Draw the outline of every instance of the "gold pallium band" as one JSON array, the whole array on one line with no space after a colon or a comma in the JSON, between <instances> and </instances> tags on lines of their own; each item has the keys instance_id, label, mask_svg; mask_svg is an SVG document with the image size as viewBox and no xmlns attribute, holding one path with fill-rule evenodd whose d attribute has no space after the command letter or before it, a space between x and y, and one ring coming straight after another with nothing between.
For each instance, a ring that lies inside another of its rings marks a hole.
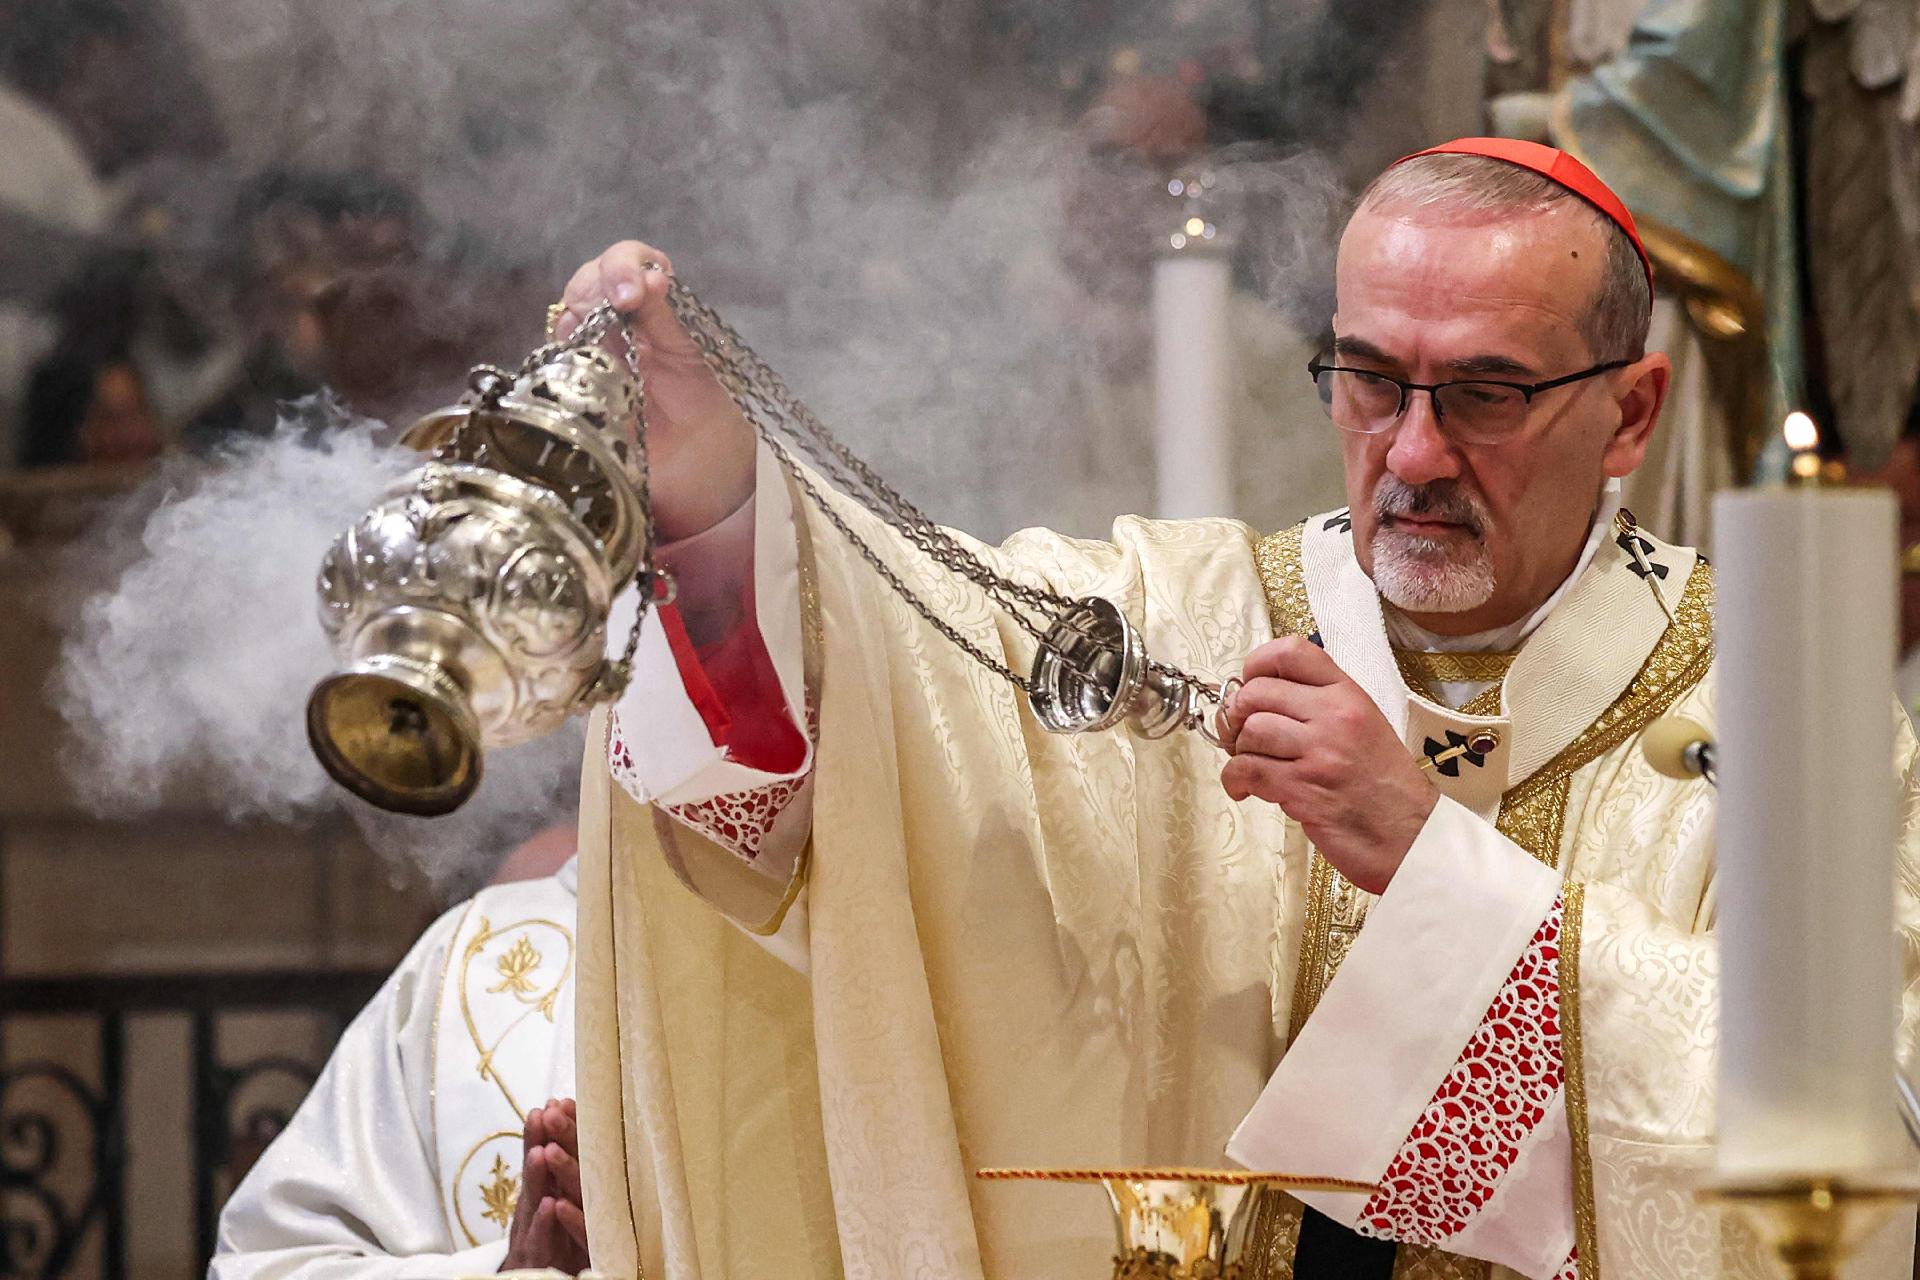
<instances>
[{"instance_id":1,"label":"gold pallium band","mask_svg":"<svg viewBox=\"0 0 1920 1280\"><path fill-rule=\"evenodd\" d=\"M1645 662L1617 699L1552 759L1504 793L1495 828L1543 863L1557 870L1573 773L1647 726L1701 679L1711 662L1713 589L1711 569L1702 560L1693 568L1671 621ZM1578 1001L1578 950L1584 886L1567 885L1561 937L1565 1087L1574 1149L1576 1236L1582 1280L1599 1280ZM1298 1036L1364 920L1369 897L1347 883L1323 858L1311 856L1301 949L1290 1018L1290 1041ZM1253 551L1276 636L1317 633L1306 590L1301 559L1304 523L1264 538ZM1276 1196L1255 1218L1248 1253L1251 1280L1291 1280L1301 1218L1300 1202ZM1395 1280L1485 1280L1491 1266L1429 1248L1403 1245L1396 1251ZM1460 709L1467 714L1494 715L1501 709L1498 683Z\"/></svg>"}]
</instances>

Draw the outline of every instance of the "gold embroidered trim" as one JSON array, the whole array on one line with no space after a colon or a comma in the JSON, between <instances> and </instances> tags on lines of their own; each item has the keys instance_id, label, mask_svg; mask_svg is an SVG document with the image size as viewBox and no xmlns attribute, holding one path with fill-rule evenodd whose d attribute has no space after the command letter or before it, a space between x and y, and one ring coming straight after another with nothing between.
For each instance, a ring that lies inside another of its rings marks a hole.
<instances>
[{"instance_id":1,"label":"gold embroidered trim","mask_svg":"<svg viewBox=\"0 0 1920 1280\"><path fill-rule=\"evenodd\" d=\"M1446 652L1417 650L1394 647L1393 654L1404 676L1416 687L1425 687L1435 683L1470 682L1497 682L1504 678L1517 657L1517 652Z\"/></svg>"},{"instance_id":2,"label":"gold embroidered trim","mask_svg":"<svg viewBox=\"0 0 1920 1280\"><path fill-rule=\"evenodd\" d=\"M1393 1280L1489 1280L1492 1265L1482 1260L1456 1256L1430 1246L1401 1245L1396 1250L1392 1274Z\"/></svg>"},{"instance_id":3,"label":"gold embroidered trim","mask_svg":"<svg viewBox=\"0 0 1920 1280\"><path fill-rule=\"evenodd\" d=\"M1311 853L1302 939L1289 1024L1289 1045L1297 1040L1309 1015L1317 1003L1327 979L1327 956L1331 933L1330 922L1332 889L1338 874L1318 853Z\"/></svg>"},{"instance_id":4,"label":"gold embroidered trim","mask_svg":"<svg viewBox=\"0 0 1920 1280\"><path fill-rule=\"evenodd\" d=\"M1302 544L1305 526L1303 522L1262 539L1255 544L1253 551L1255 566L1266 595L1274 636L1307 635L1317 630L1312 619L1304 579Z\"/></svg>"},{"instance_id":5,"label":"gold embroidered trim","mask_svg":"<svg viewBox=\"0 0 1920 1280\"><path fill-rule=\"evenodd\" d=\"M1580 998L1579 958L1581 950L1585 883L1576 881L1565 885L1559 943L1559 975L1565 1101L1573 1152L1576 1246L1580 1280L1600 1280L1600 1261L1597 1249L1597 1218L1590 1150Z\"/></svg>"},{"instance_id":6,"label":"gold embroidered trim","mask_svg":"<svg viewBox=\"0 0 1920 1280\"><path fill-rule=\"evenodd\" d=\"M1569 769L1523 796L1512 790L1505 795L1495 821L1496 829L1548 867L1558 869L1568 799L1570 794L1572 769Z\"/></svg>"},{"instance_id":7,"label":"gold embroidered trim","mask_svg":"<svg viewBox=\"0 0 1920 1280\"><path fill-rule=\"evenodd\" d=\"M432 1133L439 1134L437 1112L440 1048L441 1014L444 1007L447 984L452 971L456 942L465 928L467 920L473 910L471 899L453 933L449 936L436 990L434 1011L430 1026L429 1058L432 1068L429 1080L429 1125ZM450 1204L457 1196L457 1186L449 1180L446 1193Z\"/></svg>"},{"instance_id":8,"label":"gold embroidered trim","mask_svg":"<svg viewBox=\"0 0 1920 1280\"><path fill-rule=\"evenodd\" d=\"M467 1221L460 1191L468 1169L476 1157L488 1146L504 1139L520 1145L524 1140L524 1132L504 1129L481 1138L462 1159L453 1176L453 1205L456 1223L468 1242L468 1247L476 1247L481 1242ZM483 1187L482 1192L483 1199L490 1205L491 1201ZM490 1211L482 1216L490 1219L493 1215ZM509 1204L508 1213L510 1218L512 1208Z\"/></svg>"},{"instance_id":9,"label":"gold embroidered trim","mask_svg":"<svg viewBox=\"0 0 1920 1280\"><path fill-rule=\"evenodd\" d=\"M1304 1214L1303 1203L1282 1191L1263 1189L1258 1190L1249 1225L1248 1245L1242 1256L1241 1268L1244 1280L1295 1280L1295 1260Z\"/></svg>"},{"instance_id":10,"label":"gold embroidered trim","mask_svg":"<svg viewBox=\"0 0 1920 1280\"><path fill-rule=\"evenodd\" d=\"M1673 620L1620 696L1559 753L1507 793L1506 801L1525 799L1534 789L1543 789L1632 737L1659 716L1704 676L1713 658L1713 618L1714 588L1711 567L1699 560L1689 577Z\"/></svg>"},{"instance_id":11,"label":"gold embroidered trim","mask_svg":"<svg viewBox=\"0 0 1920 1280\"><path fill-rule=\"evenodd\" d=\"M1500 716L1503 710L1502 701L1504 685L1502 681L1484 690L1457 709L1458 713L1466 716L1491 717Z\"/></svg>"},{"instance_id":12,"label":"gold embroidered trim","mask_svg":"<svg viewBox=\"0 0 1920 1280\"><path fill-rule=\"evenodd\" d=\"M1304 580L1302 545L1305 527L1303 522L1259 540L1253 548L1255 566L1267 600L1273 636L1308 635L1316 632ZM1332 891L1337 874L1318 854L1310 853L1304 924L1289 1023L1289 1043L1298 1036L1325 983ZM1291 1271L1291 1251L1288 1247L1288 1275ZM1297 1214L1292 1233L1297 1239Z\"/></svg>"}]
</instances>

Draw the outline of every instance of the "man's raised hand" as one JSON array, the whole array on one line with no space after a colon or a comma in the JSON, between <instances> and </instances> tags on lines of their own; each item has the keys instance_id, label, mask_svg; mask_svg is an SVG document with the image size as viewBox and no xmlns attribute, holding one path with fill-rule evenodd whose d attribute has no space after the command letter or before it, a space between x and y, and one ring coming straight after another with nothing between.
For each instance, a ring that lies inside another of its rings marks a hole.
<instances>
[{"instance_id":1,"label":"man's raised hand","mask_svg":"<svg viewBox=\"0 0 1920 1280\"><path fill-rule=\"evenodd\" d=\"M1437 786L1420 768L1369 696L1319 647L1300 637L1284 637L1258 647L1242 667L1244 684L1232 694L1223 710L1225 737L1233 754L1221 773L1222 784L1234 800L1256 797L1278 805L1303 828L1317 850L1354 885L1370 893L1382 893L1438 801Z\"/></svg>"},{"instance_id":2,"label":"man's raised hand","mask_svg":"<svg viewBox=\"0 0 1920 1280\"><path fill-rule=\"evenodd\" d=\"M577 1114L573 1099L553 1100L529 1113L525 1122L521 1186L509 1232L509 1245L500 1270L550 1268L574 1275L590 1266L578 1159Z\"/></svg>"},{"instance_id":3,"label":"man's raised hand","mask_svg":"<svg viewBox=\"0 0 1920 1280\"><path fill-rule=\"evenodd\" d=\"M622 241L578 269L567 286L554 325L556 335L565 338L604 300L632 319L636 358L644 379L653 508L660 539L670 541L704 531L739 507L752 493L755 453L753 430L707 366L698 348L667 305L667 287L673 268L667 255L639 241Z\"/></svg>"}]
</instances>

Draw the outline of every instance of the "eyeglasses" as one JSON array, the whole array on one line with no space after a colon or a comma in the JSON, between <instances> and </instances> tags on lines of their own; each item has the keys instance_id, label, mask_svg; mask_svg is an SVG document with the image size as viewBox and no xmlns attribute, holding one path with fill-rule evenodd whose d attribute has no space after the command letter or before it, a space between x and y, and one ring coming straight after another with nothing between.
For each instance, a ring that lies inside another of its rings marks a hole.
<instances>
[{"instance_id":1,"label":"eyeglasses","mask_svg":"<svg viewBox=\"0 0 1920 1280\"><path fill-rule=\"evenodd\" d=\"M1315 359L1308 367L1328 414L1340 429L1361 434L1380 434L1392 428L1406 411L1411 392L1426 392L1432 401L1435 417L1450 438L1466 444L1498 444L1515 437L1526 423L1533 397L1543 392L1632 364L1628 359L1606 362L1556 379L1530 384L1490 380L1461 380L1430 384L1412 383L1377 372L1324 364Z\"/></svg>"}]
</instances>

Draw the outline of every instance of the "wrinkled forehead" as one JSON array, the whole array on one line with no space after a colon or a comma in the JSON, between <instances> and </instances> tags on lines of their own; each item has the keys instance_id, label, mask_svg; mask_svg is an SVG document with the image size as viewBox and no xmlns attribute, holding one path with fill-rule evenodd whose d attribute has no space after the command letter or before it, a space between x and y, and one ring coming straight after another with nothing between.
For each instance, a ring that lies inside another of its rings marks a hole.
<instances>
[{"instance_id":1,"label":"wrinkled forehead","mask_svg":"<svg viewBox=\"0 0 1920 1280\"><path fill-rule=\"evenodd\" d=\"M1570 200L1542 210L1455 210L1440 208L1363 208L1352 216L1340 241L1336 282L1336 328L1344 335L1353 325L1403 331L1416 325L1425 332L1523 340L1544 357L1584 348L1583 325L1598 297L1608 246L1605 231L1594 214Z\"/></svg>"}]
</instances>

